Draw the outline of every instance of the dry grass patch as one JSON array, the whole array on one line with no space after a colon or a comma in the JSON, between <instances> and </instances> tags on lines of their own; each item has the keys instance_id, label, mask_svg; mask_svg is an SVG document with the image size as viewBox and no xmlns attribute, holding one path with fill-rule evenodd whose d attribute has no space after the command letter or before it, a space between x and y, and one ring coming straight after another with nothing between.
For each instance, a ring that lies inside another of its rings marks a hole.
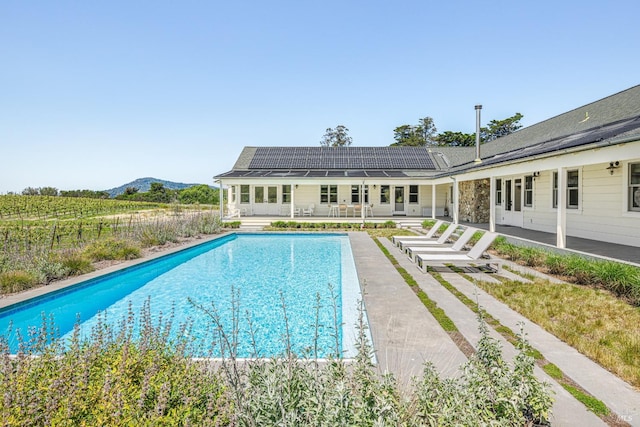
<instances>
[{"instance_id":1,"label":"dry grass patch","mask_svg":"<svg viewBox=\"0 0 640 427\"><path fill-rule=\"evenodd\" d=\"M592 359L634 386L640 387L640 312L640 308L634 307L618 299L609 292L601 289L593 289L570 284L555 284L538 280L531 284L509 281L501 284L477 283L480 287L509 306Z\"/></svg>"}]
</instances>

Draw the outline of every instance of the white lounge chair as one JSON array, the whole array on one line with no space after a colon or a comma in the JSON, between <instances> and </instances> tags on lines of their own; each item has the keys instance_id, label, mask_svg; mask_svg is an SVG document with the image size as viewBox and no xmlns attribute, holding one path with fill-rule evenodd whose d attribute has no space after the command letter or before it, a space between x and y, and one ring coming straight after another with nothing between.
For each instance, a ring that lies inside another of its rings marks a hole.
<instances>
[{"instance_id":1,"label":"white lounge chair","mask_svg":"<svg viewBox=\"0 0 640 427\"><path fill-rule=\"evenodd\" d=\"M407 236L402 236L398 235L396 236L392 236L392 243L397 246L399 246L399 242L403 240L423 239L428 238L433 238L434 235L445 221L437 220L436 222L429 230L425 235Z\"/></svg>"},{"instance_id":2,"label":"white lounge chair","mask_svg":"<svg viewBox=\"0 0 640 427\"><path fill-rule=\"evenodd\" d=\"M432 246L445 244L458 227L458 224L451 223L447 228L437 239L424 237L424 238L418 240L414 239L410 240L400 240L398 246L404 253L404 249L409 246L413 246L415 243L419 242L424 245L428 245Z\"/></svg>"},{"instance_id":3,"label":"white lounge chair","mask_svg":"<svg viewBox=\"0 0 640 427\"><path fill-rule=\"evenodd\" d=\"M450 264L458 266L466 266L478 264L485 264L497 272L501 270L503 260L492 258L488 260L480 259L498 235L496 233L486 232L476 244L471 249L468 253L444 254L438 254L428 253L422 254L418 253L415 257L415 261L418 267L425 273L428 266L446 264Z\"/></svg>"},{"instance_id":4,"label":"white lounge chair","mask_svg":"<svg viewBox=\"0 0 640 427\"><path fill-rule=\"evenodd\" d=\"M478 229L469 226L458 238L453 244L431 245L417 244L405 247L404 251L415 263L415 257L418 253L422 254L435 253L437 254L442 253L467 253L464 250L465 245L469 242Z\"/></svg>"}]
</instances>

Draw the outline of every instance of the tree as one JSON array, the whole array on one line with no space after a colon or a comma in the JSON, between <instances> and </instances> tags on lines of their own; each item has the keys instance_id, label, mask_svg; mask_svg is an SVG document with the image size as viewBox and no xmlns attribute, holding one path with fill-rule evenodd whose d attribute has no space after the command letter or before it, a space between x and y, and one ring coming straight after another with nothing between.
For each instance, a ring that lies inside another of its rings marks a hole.
<instances>
[{"instance_id":1,"label":"tree","mask_svg":"<svg viewBox=\"0 0 640 427\"><path fill-rule=\"evenodd\" d=\"M342 125L338 125L335 129L327 128L325 134L320 142L321 146L331 147L335 147L350 146L352 143L352 138L348 134L349 129Z\"/></svg>"},{"instance_id":2,"label":"tree","mask_svg":"<svg viewBox=\"0 0 640 427\"><path fill-rule=\"evenodd\" d=\"M23 188L22 195L28 195L32 196L35 195L39 195L39 188L28 187L24 189Z\"/></svg>"},{"instance_id":3,"label":"tree","mask_svg":"<svg viewBox=\"0 0 640 427\"><path fill-rule=\"evenodd\" d=\"M146 195L148 201L155 202L164 203L168 203L171 201L173 193L170 189L164 187L164 184L157 182L152 182L150 185L150 189Z\"/></svg>"},{"instance_id":4,"label":"tree","mask_svg":"<svg viewBox=\"0 0 640 427\"><path fill-rule=\"evenodd\" d=\"M425 117L420 119L419 120L419 124L415 126L409 125L403 125L394 129L394 138L397 142L390 145L394 146L426 146L437 145L436 135L437 131L433 119L430 117Z\"/></svg>"},{"instance_id":5,"label":"tree","mask_svg":"<svg viewBox=\"0 0 640 427\"><path fill-rule=\"evenodd\" d=\"M138 193L139 189L136 187L126 187L125 191L124 192L125 195L132 195Z\"/></svg>"},{"instance_id":6,"label":"tree","mask_svg":"<svg viewBox=\"0 0 640 427\"><path fill-rule=\"evenodd\" d=\"M53 187L43 187L39 189L40 195L47 196L57 196L59 195L59 191L57 188Z\"/></svg>"},{"instance_id":7,"label":"tree","mask_svg":"<svg viewBox=\"0 0 640 427\"><path fill-rule=\"evenodd\" d=\"M201 184L186 188L178 192L178 198L181 204L193 204L197 203L204 204L212 204L214 205L219 203L219 190L211 187L205 184Z\"/></svg>"},{"instance_id":8,"label":"tree","mask_svg":"<svg viewBox=\"0 0 640 427\"><path fill-rule=\"evenodd\" d=\"M481 128L481 139L483 143L491 141L514 132L523 127L519 122L523 117L522 113L517 113L513 116L502 120L492 120L486 128Z\"/></svg>"},{"instance_id":9,"label":"tree","mask_svg":"<svg viewBox=\"0 0 640 427\"><path fill-rule=\"evenodd\" d=\"M470 134L459 132L446 131L434 137L437 142L437 145L442 146L452 146L456 147L465 146L475 146L475 134Z\"/></svg>"}]
</instances>

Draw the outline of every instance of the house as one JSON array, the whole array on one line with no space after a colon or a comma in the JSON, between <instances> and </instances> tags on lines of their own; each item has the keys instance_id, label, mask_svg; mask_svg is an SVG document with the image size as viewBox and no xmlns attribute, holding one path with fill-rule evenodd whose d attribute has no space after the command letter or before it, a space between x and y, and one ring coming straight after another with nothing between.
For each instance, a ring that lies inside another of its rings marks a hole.
<instances>
[{"instance_id":1,"label":"house","mask_svg":"<svg viewBox=\"0 0 640 427\"><path fill-rule=\"evenodd\" d=\"M520 130L477 147L245 147L231 170L214 178L228 189L228 207L242 215L269 215L292 217L299 213L311 213L316 216L343 215L407 216L422 217L450 216L455 222L489 223L490 230L499 224L557 233L557 247L565 247L566 235L640 247L640 85ZM336 212L336 205L348 205L352 210Z\"/></svg>"}]
</instances>

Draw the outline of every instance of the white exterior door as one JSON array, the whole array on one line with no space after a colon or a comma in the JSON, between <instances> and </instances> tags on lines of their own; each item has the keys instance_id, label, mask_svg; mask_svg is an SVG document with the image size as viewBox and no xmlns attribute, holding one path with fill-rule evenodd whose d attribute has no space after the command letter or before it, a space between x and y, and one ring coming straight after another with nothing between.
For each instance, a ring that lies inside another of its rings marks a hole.
<instances>
[{"instance_id":1,"label":"white exterior door","mask_svg":"<svg viewBox=\"0 0 640 427\"><path fill-rule=\"evenodd\" d=\"M394 214L399 215L406 215L405 202L405 198L404 191L406 189L402 186L397 186L394 190Z\"/></svg>"},{"instance_id":2,"label":"white exterior door","mask_svg":"<svg viewBox=\"0 0 640 427\"><path fill-rule=\"evenodd\" d=\"M523 182L522 178L504 179L504 197L505 201L502 218L502 224L514 226L523 227L523 214L522 210L523 190Z\"/></svg>"}]
</instances>

